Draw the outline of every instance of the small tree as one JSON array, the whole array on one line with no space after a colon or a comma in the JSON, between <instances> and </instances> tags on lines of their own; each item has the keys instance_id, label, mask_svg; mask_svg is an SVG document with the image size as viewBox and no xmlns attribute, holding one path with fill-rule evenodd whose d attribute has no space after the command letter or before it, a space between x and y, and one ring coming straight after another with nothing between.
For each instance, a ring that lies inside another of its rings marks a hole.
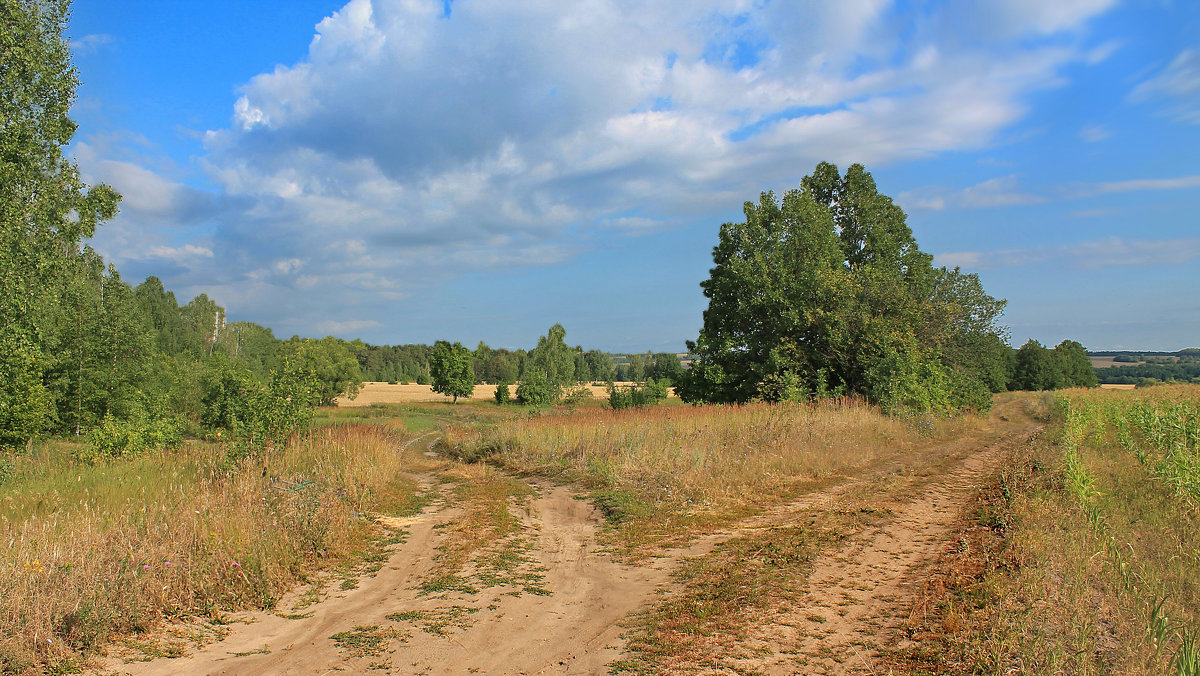
<instances>
[{"instance_id":1,"label":"small tree","mask_svg":"<svg viewBox=\"0 0 1200 676\"><path fill-rule=\"evenodd\" d=\"M556 403L562 397L562 387L549 381L542 371L535 369L527 369L525 376L516 389L517 398L522 404L533 405L548 405Z\"/></svg>"},{"instance_id":2,"label":"small tree","mask_svg":"<svg viewBox=\"0 0 1200 676\"><path fill-rule=\"evenodd\" d=\"M460 343L456 342L452 344L446 341L437 341L430 356L430 372L433 391L453 398L455 404L459 397L470 398L474 389L474 375L471 352Z\"/></svg>"},{"instance_id":3,"label":"small tree","mask_svg":"<svg viewBox=\"0 0 1200 676\"><path fill-rule=\"evenodd\" d=\"M511 394L509 388L509 383L505 382L501 382L496 385L494 396L497 403L502 405L511 402Z\"/></svg>"}]
</instances>

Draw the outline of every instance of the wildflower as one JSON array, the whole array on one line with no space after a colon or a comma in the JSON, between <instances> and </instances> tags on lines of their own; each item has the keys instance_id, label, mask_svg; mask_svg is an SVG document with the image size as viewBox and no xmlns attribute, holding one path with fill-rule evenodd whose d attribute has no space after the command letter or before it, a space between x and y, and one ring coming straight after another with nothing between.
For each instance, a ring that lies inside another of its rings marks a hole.
<instances>
[{"instance_id":1,"label":"wildflower","mask_svg":"<svg viewBox=\"0 0 1200 676\"><path fill-rule=\"evenodd\" d=\"M142 568L145 570L150 570L151 567L150 564L146 563L147 564L143 564Z\"/></svg>"},{"instance_id":2,"label":"wildflower","mask_svg":"<svg viewBox=\"0 0 1200 676\"><path fill-rule=\"evenodd\" d=\"M172 564L172 562L171 561L167 561L163 563L166 567L170 567Z\"/></svg>"},{"instance_id":3,"label":"wildflower","mask_svg":"<svg viewBox=\"0 0 1200 676\"><path fill-rule=\"evenodd\" d=\"M233 561L232 566L240 568L240 564L238 563L239 562Z\"/></svg>"}]
</instances>

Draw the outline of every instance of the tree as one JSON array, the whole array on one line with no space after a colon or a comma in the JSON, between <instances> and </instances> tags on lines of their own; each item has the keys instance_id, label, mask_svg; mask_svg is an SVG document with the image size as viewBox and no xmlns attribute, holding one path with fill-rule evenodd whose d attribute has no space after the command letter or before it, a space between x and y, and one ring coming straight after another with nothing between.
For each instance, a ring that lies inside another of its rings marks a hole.
<instances>
[{"instance_id":1,"label":"tree","mask_svg":"<svg viewBox=\"0 0 1200 676\"><path fill-rule=\"evenodd\" d=\"M1014 389L1036 391L1057 389L1063 385L1064 377L1060 363L1053 353L1036 340L1030 338L1016 353L1014 372Z\"/></svg>"},{"instance_id":2,"label":"tree","mask_svg":"<svg viewBox=\"0 0 1200 676\"><path fill-rule=\"evenodd\" d=\"M77 126L67 117L78 82L64 34L69 13L68 0L14 0L0 4L0 273L0 360L4 372L0 382L0 427L0 440L27 439L48 425L53 409L47 406L49 395L42 381L51 360L45 341L60 313L59 302L64 271L79 252L81 238L92 236L99 223L115 216L119 196L108 186L98 185L88 189L81 180L77 166L63 155L63 147L69 144Z\"/></svg>"},{"instance_id":3,"label":"tree","mask_svg":"<svg viewBox=\"0 0 1200 676\"><path fill-rule=\"evenodd\" d=\"M471 352L460 343L456 342L452 344L440 339L434 345L430 357L430 368L431 386L433 391L447 396L452 396L455 404L459 397L469 398L473 394L475 380Z\"/></svg>"},{"instance_id":4,"label":"tree","mask_svg":"<svg viewBox=\"0 0 1200 676\"><path fill-rule=\"evenodd\" d=\"M520 403L528 405L550 405L559 401L562 396L562 387L551 382L542 371L530 367L516 388L516 397Z\"/></svg>"},{"instance_id":5,"label":"tree","mask_svg":"<svg viewBox=\"0 0 1200 676\"><path fill-rule=\"evenodd\" d=\"M990 401L983 379L972 374L978 366L954 349L989 334L1003 344L1005 335L996 323L1005 304L985 294L975 276L932 266L932 257L919 250L902 210L878 190L870 174L860 165L852 165L843 176L832 164L822 163L779 201L770 191L744 206L745 222L722 225L713 254L714 266L701 286L709 302L699 337L687 347L696 359L676 388L685 401L734 402L804 398L842 393L860 393L886 406L936 410L953 406L955 401ZM953 387L970 388L969 396L954 396ZM956 377L957 370L969 372L971 377Z\"/></svg>"},{"instance_id":6,"label":"tree","mask_svg":"<svg viewBox=\"0 0 1200 676\"><path fill-rule=\"evenodd\" d=\"M1071 340L1064 340L1054 348L1054 355L1063 374L1063 387L1097 387L1099 383L1095 369L1092 365L1085 348L1078 342Z\"/></svg>"},{"instance_id":7,"label":"tree","mask_svg":"<svg viewBox=\"0 0 1200 676\"><path fill-rule=\"evenodd\" d=\"M345 342L332 336L319 339L293 337L280 346L277 359L280 364L288 364L289 368L310 374L316 381L317 404L323 406L334 405L340 395L352 399L356 396L362 385L362 376L358 362Z\"/></svg>"},{"instance_id":8,"label":"tree","mask_svg":"<svg viewBox=\"0 0 1200 676\"><path fill-rule=\"evenodd\" d=\"M539 338L537 346L530 352L527 367L538 371L544 375L548 383L559 388L577 381L575 374L575 364L573 352L565 342L566 331L559 323L551 327L546 335Z\"/></svg>"}]
</instances>

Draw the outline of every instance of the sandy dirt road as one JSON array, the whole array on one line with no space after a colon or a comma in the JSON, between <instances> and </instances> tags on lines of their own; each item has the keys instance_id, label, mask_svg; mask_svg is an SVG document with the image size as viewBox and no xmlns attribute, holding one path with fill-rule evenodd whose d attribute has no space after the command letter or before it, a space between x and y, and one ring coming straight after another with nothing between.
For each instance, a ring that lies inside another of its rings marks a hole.
<instances>
[{"instance_id":1,"label":"sandy dirt road","mask_svg":"<svg viewBox=\"0 0 1200 676\"><path fill-rule=\"evenodd\" d=\"M541 581L535 594L503 585L429 593L420 587L431 571L445 527L463 514L453 501L436 500L419 515L391 525L403 527L408 535L377 574L360 578L357 588L334 592L300 614L244 614L225 638L182 657L130 663L111 661L104 673L155 674L312 674L347 673L426 674L602 674L623 652L621 620L679 586L669 575L684 557L705 556L726 539L805 518L884 482L902 487L878 498L889 503L889 516L820 556L809 579L796 581L804 590L801 602L778 610L754 627L716 664L678 665L670 673L738 674L873 673L879 646L899 640L900 615L924 566L944 544L973 488L994 469L1007 445L1025 443L1037 426L1016 413L1014 402L994 413L989 429L953 449L890 463L832 482L807 495L639 566L620 562L597 546L600 514L566 487L537 485L534 499L510 507L521 519L527 547L523 569L536 572ZM434 487L434 476L421 479Z\"/></svg>"}]
</instances>

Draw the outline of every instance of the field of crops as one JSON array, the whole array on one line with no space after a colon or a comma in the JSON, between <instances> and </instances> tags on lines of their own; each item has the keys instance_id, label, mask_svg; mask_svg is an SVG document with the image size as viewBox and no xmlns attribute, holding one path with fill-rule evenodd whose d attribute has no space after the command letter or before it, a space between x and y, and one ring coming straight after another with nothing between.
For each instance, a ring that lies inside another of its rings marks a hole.
<instances>
[{"instance_id":1,"label":"field of crops","mask_svg":"<svg viewBox=\"0 0 1200 676\"><path fill-rule=\"evenodd\" d=\"M990 572L941 599L942 627L975 623L959 644L945 651L973 668L1001 672L1014 668L1023 673L1134 673L1200 675L1200 386L1178 384L1128 391L1076 389L1054 395L1055 422L1045 439L1011 461L997 485L997 497L985 510L989 524L1004 534L1005 546L975 553L991 557Z\"/></svg>"}]
</instances>

